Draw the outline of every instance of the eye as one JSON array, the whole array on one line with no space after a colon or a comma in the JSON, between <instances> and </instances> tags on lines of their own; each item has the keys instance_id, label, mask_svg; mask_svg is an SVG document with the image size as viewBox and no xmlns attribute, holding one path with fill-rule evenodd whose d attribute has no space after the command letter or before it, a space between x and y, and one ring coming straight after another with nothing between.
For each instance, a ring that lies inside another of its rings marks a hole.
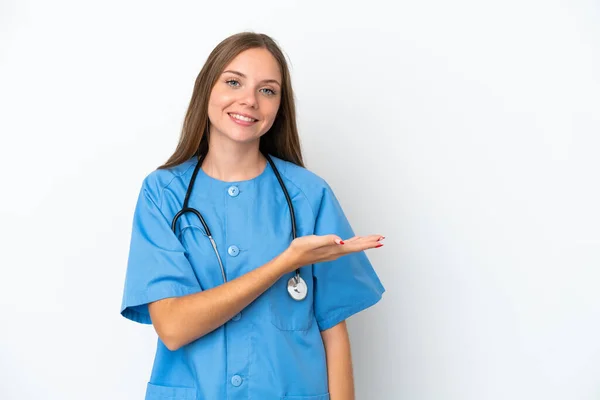
<instances>
[{"instance_id":1,"label":"eye","mask_svg":"<svg viewBox=\"0 0 600 400\"><path fill-rule=\"evenodd\" d=\"M230 79L226 81L226 85L227 83L228 85L233 87L237 87L239 86L239 82L237 80L233 79Z\"/></svg>"},{"instance_id":2,"label":"eye","mask_svg":"<svg viewBox=\"0 0 600 400\"><path fill-rule=\"evenodd\" d=\"M264 88L260 90L262 91L266 91L267 92L263 92L270 96L272 96L276 94L272 89L267 88Z\"/></svg>"}]
</instances>

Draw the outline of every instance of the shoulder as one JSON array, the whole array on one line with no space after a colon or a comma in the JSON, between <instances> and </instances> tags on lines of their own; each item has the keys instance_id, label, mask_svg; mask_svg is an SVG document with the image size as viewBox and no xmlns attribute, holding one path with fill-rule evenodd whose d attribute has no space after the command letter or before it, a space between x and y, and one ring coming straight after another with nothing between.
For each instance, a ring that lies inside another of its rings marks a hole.
<instances>
[{"instance_id":1,"label":"shoulder","mask_svg":"<svg viewBox=\"0 0 600 400\"><path fill-rule=\"evenodd\" d=\"M312 171L304 167L302 167L291 162L283 160L273 156L271 156L280 173L284 179L286 179L295 185L310 192L315 191L321 191L324 189L330 189L329 185L326 180Z\"/></svg>"},{"instance_id":2,"label":"shoulder","mask_svg":"<svg viewBox=\"0 0 600 400\"><path fill-rule=\"evenodd\" d=\"M165 169L157 169L147 174L143 180L142 185L142 191L148 196L156 202L158 202L165 190L175 182L184 179L191 174L197 163L197 159L193 157L181 164Z\"/></svg>"},{"instance_id":3,"label":"shoulder","mask_svg":"<svg viewBox=\"0 0 600 400\"><path fill-rule=\"evenodd\" d=\"M318 210L323 198L333 195L333 190L325 179L314 172L306 168L284 160L271 156L283 179L286 184L296 188L304 196L308 199L312 206L313 210Z\"/></svg>"}]
</instances>

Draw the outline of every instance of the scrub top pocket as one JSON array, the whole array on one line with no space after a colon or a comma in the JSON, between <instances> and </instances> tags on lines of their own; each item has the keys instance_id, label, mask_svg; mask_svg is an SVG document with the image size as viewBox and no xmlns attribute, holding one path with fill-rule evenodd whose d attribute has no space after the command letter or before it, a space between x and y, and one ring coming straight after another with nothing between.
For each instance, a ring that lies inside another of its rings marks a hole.
<instances>
[{"instance_id":1,"label":"scrub top pocket","mask_svg":"<svg viewBox=\"0 0 600 400\"><path fill-rule=\"evenodd\" d=\"M148 382L145 400L197 400L197 391L195 388L177 387L155 385Z\"/></svg>"},{"instance_id":2,"label":"scrub top pocket","mask_svg":"<svg viewBox=\"0 0 600 400\"><path fill-rule=\"evenodd\" d=\"M305 299L298 301L291 298L288 292L287 285L288 280L294 276L295 272L288 273L271 286L268 296L270 311L270 315L271 323L280 330L285 331L305 331L310 329L314 318L312 290L313 290L312 278L308 272L311 269L303 268L300 274L306 283L308 288L308 293Z\"/></svg>"}]
</instances>

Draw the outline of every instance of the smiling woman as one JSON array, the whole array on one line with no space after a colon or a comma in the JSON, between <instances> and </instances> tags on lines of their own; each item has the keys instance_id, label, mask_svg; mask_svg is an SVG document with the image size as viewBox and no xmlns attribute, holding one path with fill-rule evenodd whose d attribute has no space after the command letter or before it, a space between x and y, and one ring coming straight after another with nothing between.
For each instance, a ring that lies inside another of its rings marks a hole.
<instances>
[{"instance_id":1,"label":"smiling woman","mask_svg":"<svg viewBox=\"0 0 600 400\"><path fill-rule=\"evenodd\" d=\"M225 139L241 142L250 142L259 138L273 126L281 100L280 92L281 72L277 61L269 51L263 48L254 48L242 52L228 65L211 91L208 107L208 115L211 123L210 136L219 135L221 140Z\"/></svg>"},{"instance_id":2,"label":"smiling woman","mask_svg":"<svg viewBox=\"0 0 600 400\"><path fill-rule=\"evenodd\" d=\"M207 156L209 140L216 125L221 128L215 130L215 136L226 134L229 140L236 138L223 121L238 122L231 113L258 121L253 126L254 139L260 138L259 147L261 153L267 153L291 162L299 166L304 166L297 129L294 96L287 61L281 50L272 38L263 34L244 32L227 38L217 45L211 53L196 80L192 96L184 122L180 141L174 153L161 168L169 168L180 164L193 156ZM236 131L242 139L253 132ZM211 140L211 147L218 145ZM238 123L235 127L246 126Z\"/></svg>"},{"instance_id":3,"label":"smiling woman","mask_svg":"<svg viewBox=\"0 0 600 400\"><path fill-rule=\"evenodd\" d=\"M152 374L146 390L146 399L288 399L303 400L352 399L354 395L350 349L345 319L377 303L385 291L364 250L383 247L381 235L356 236L328 182L304 168L296 125L294 101L288 68L282 52L272 39L264 34L242 33L227 38L213 50L197 78L178 146L166 164L149 174L143 182L135 212L121 315L134 321L153 325L159 336Z\"/></svg>"}]
</instances>

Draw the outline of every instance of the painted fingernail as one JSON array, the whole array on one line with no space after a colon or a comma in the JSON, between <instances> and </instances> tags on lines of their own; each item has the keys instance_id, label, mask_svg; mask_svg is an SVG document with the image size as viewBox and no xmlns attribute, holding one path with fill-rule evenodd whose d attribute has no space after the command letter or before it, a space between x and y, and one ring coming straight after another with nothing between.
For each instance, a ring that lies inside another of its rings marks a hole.
<instances>
[{"instance_id":1,"label":"painted fingernail","mask_svg":"<svg viewBox=\"0 0 600 400\"><path fill-rule=\"evenodd\" d=\"M343 245L344 243L344 241L342 240L337 239L334 241L338 244Z\"/></svg>"},{"instance_id":2,"label":"painted fingernail","mask_svg":"<svg viewBox=\"0 0 600 400\"><path fill-rule=\"evenodd\" d=\"M377 241L380 241L386 238L383 236Z\"/></svg>"},{"instance_id":3,"label":"painted fingernail","mask_svg":"<svg viewBox=\"0 0 600 400\"><path fill-rule=\"evenodd\" d=\"M379 244L374 248L378 248L383 246L383 244Z\"/></svg>"}]
</instances>

